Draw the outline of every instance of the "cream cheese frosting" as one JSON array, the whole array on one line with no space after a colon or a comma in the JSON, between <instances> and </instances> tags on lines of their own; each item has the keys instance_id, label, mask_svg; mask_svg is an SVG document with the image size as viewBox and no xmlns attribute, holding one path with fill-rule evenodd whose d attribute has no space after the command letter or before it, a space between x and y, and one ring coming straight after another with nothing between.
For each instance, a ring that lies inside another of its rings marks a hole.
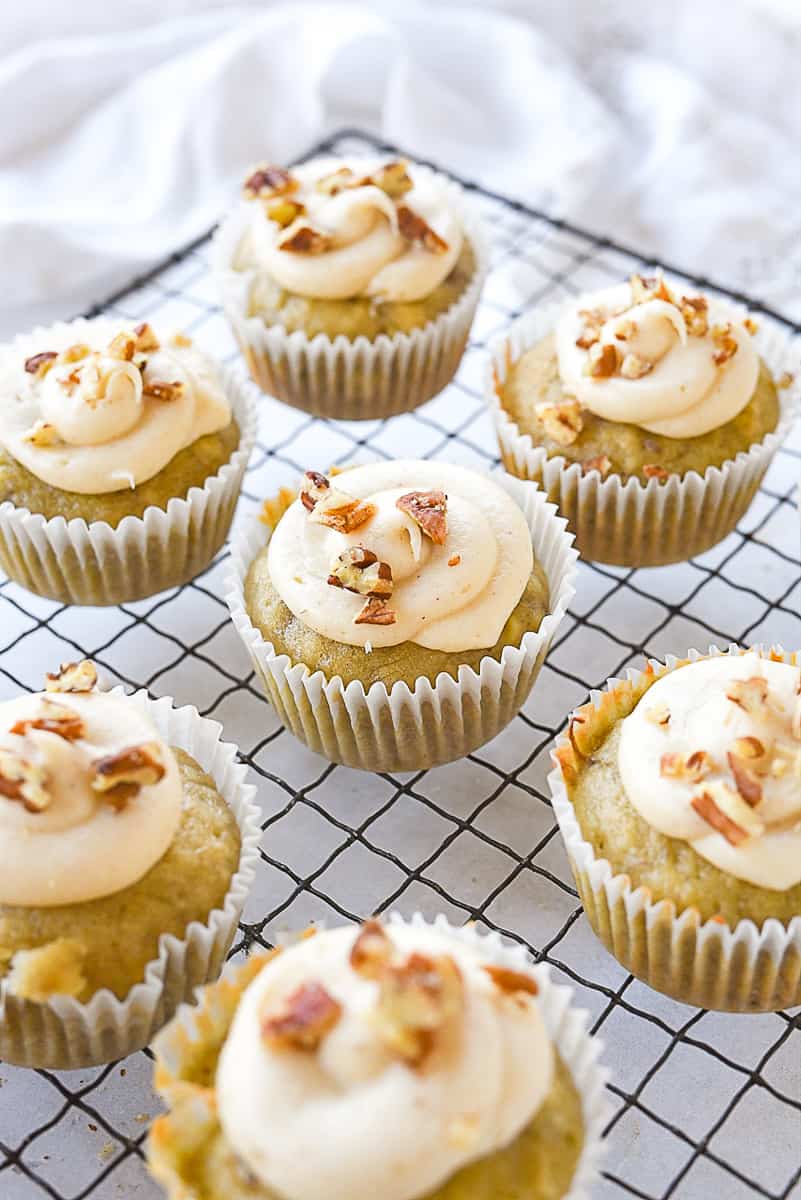
<instances>
[{"instance_id":1,"label":"cream cheese frosting","mask_svg":"<svg viewBox=\"0 0 801 1200\"><path fill-rule=\"evenodd\" d=\"M592 413L607 420L638 425L641 429L672 438L697 437L730 422L749 402L758 380L759 360L747 322L729 302L721 299L700 297L661 279L645 281L635 275L632 281L579 297L561 316L555 332L560 377L565 391Z\"/></svg>"},{"instance_id":2,"label":"cream cheese frosting","mask_svg":"<svg viewBox=\"0 0 801 1200\"><path fill-rule=\"evenodd\" d=\"M417 1200L466 1165L508 1145L534 1117L551 1088L555 1057L534 997L537 988L530 976L501 971L495 976L480 950L434 928L368 923L361 934L350 927L322 932L282 952L264 968L243 995L219 1061L216 1080L219 1116L226 1138L261 1182L286 1200ZM423 1034L424 1058L415 1055L415 1034Z\"/></svg>"},{"instance_id":3,"label":"cream cheese frosting","mask_svg":"<svg viewBox=\"0 0 801 1200\"><path fill-rule=\"evenodd\" d=\"M398 302L418 301L429 295L451 272L460 254L463 240L462 223L442 180L405 163L388 164L376 159L319 158L285 172L275 168L261 168L250 177L244 193L256 200L250 211L249 246L261 269L286 290L308 298L338 300L365 297Z\"/></svg>"},{"instance_id":4,"label":"cream cheese frosting","mask_svg":"<svg viewBox=\"0 0 801 1200\"><path fill-rule=\"evenodd\" d=\"M147 716L126 697L94 692L52 692L27 694L0 704L0 904L45 907L84 902L117 892L135 883L158 861L171 843L181 818L182 788L176 759Z\"/></svg>"},{"instance_id":5,"label":"cream cheese frosting","mask_svg":"<svg viewBox=\"0 0 801 1200\"><path fill-rule=\"evenodd\" d=\"M131 488L153 477L181 451L199 438L222 429L231 421L231 411L214 362L181 336L161 343L146 324L135 328L104 318L74 326L64 325L34 333L0 350L0 445L35 476L53 487L83 494L101 494Z\"/></svg>"},{"instance_id":6,"label":"cream cheese frosting","mask_svg":"<svg viewBox=\"0 0 801 1200\"><path fill-rule=\"evenodd\" d=\"M308 491L290 506L278 524L269 542L268 565L273 585L293 614L321 635L351 645L389 646L411 641L431 649L456 651L493 646L522 594L534 565L531 536L522 512L508 494L490 478L448 463L401 460L360 466L335 477L318 504L310 500ZM414 515L415 503L404 500L410 495L440 496L442 525L431 529L440 542L424 530L437 510L424 507ZM342 560L366 550L371 561L366 571L350 570ZM353 529L348 519L338 520L337 503L355 509ZM377 578L382 568L386 579Z\"/></svg>"},{"instance_id":7,"label":"cream cheese frosting","mask_svg":"<svg viewBox=\"0 0 801 1200\"><path fill-rule=\"evenodd\" d=\"M627 797L643 818L660 833L687 841L699 855L732 876L777 892L801 883L801 668L748 653L703 659L660 676L622 723L618 765Z\"/></svg>"}]
</instances>

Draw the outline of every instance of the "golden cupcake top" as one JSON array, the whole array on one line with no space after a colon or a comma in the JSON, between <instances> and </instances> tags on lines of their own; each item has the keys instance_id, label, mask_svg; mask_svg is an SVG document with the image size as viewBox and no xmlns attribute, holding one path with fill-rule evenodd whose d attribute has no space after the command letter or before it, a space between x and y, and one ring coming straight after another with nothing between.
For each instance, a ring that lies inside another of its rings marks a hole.
<instances>
[{"instance_id":1,"label":"golden cupcake top","mask_svg":"<svg viewBox=\"0 0 801 1200\"><path fill-rule=\"evenodd\" d=\"M314 471L306 472L299 496L282 517L270 539L267 562L272 583L292 613L316 632L337 642L364 647L391 646L410 641L437 651L460 651L493 646L521 596L534 566L531 536L525 518L512 497L490 478L451 464L400 459L350 469L330 479Z\"/></svg>"},{"instance_id":2,"label":"golden cupcake top","mask_svg":"<svg viewBox=\"0 0 801 1200\"><path fill-rule=\"evenodd\" d=\"M689 842L698 854L734 877L779 892L801 882L801 667L748 653L703 659L660 676L622 723L618 764L627 798L644 819L660 833Z\"/></svg>"},{"instance_id":3,"label":"golden cupcake top","mask_svg":"<svg viewBox=\"0 0 801 1200\"><path fill-rule=\"evenodd\" d=\"M555 1056L537 1005L537 982L529 972L494 963L480 948L440 928L368 921L361 929L339 928L305 939L271 959L242 994L216 1073L217 1111L228 1142L261 1184L288 1200L419 1200L467 1164L507 1146L534 1117L551 1089Z\"/></svg>"},{"instance_id":4,"label":"golden cupcake top","mask_svg":"<svg viewBox=\"0 0 801 1200\"><path fill-rule=\"evenodd\" d=\"M46 690L0 703L0 904L33 907L49 907L88 901L120 891L139 880L168 849L179 823L183 792L175 758L150 719L130 698L97 691L97 671L90 661L68 664L48 677Z\"/></svg>"},{"instance_id":5,"label":"golden cupcake top","mask_svg":"<svg viewBox=\"0 0 801 1200\"><path fill-rule=\"evenodd\" d=\"M748 404L757 383L760 362L752 339L757 327L727 300L703 296L658 277L646 279L636 274L628 282L578 297L563 313L556 327L556 345L560 377L567 399L561 404L542 403L536 411L553 440L569 446L583 429L582 410L587 410L606 420L634 424L646 431L676 439L696 437L730 422Z\"/></svg>"},{"instance_id":6,"label":"golden cupcake top","mask_svg":"<svg viewBox=\"0 0 801 1200\"><path fill-rule=\"evenodd\" d=\"M132 326L105 317L35 332L0 350L0 445L34 475L55 488L86 494L107 493L131 488L153 477L181 450L200 437L226 427L232 416L214 361L197 350L183 334L162 340L147 323Z\"/></svg>"},{"instance_id":7,"label":"golden cupcake top","mask_svg":"<svg viewBox=\"0 0 801 1200\"><path fill-rule=\"evenodd\" d=\"M337 300L366 296L388 301L414 301L427 297L447 277L459 257L463 240L461 221L445 181L406 162L365 159L326 158L313 160L289 170L268 164L257 167L244 182L244 198L253 203L250 225L250 246L259 266L287 291L310 298Z\"/></svg>"}]
</instances>

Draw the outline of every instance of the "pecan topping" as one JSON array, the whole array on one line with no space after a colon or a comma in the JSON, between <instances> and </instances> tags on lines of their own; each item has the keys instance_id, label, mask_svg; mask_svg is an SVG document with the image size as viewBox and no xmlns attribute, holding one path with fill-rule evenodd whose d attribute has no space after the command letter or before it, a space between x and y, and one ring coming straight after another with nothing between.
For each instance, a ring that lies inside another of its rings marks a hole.
<instances>
[{"instance_id":1,"label":"pecan topping","mask_svg":"<svg viewBox=\"0 0 801 1200\"><path fill-rule=\"evenodd\" d=\"M136 335L123 330L113 338L108 347L108 351L111 356L124 361L130 361L133 359L137 345L137 340Z\"/></svg>"},{"instance_id":2,"label":"pecan topping","mask_svg":"<svg viewBox=\"0 0 801 1200\"><path fill-rule=\"evenodd\" d=\"M157 381L153 380L145 383L143 391L143 395L165 402L169 402L177 400L182 396L185 389L185 384L181 381Z\"/></svg>"},{"instance_id":3,"label":"pecan topping","mask_svg":"<svg viewBox=\"0 0 801 1200\"><path fill-rule=\"evenodd\" d=\"M330 488L330 482L325 476L318 472L310 470L305 472L300 494L300 498L303 505L310 513L318 502L327 494Z\"/></svg>"},{"instance_id":4,"label":"pecan topping","mask_svg":"<svg viewBox=\"0 0 801 1200\"><path fill-rule=\"evenodd\" d=\"M683 296L681 300L679 306L689 336L704 337L708 331L708 319L707 315L708 303L705 297L691 297Z\"/></svg>"},{"instance_id":5,"label":"pecan topping","mask_svg":"<svg viewBox=\"0 0 801 1200\"><path fill-rule=\"evenodd\" d=\"M300 185L298 181L284 168L265 164L256 168L246 180L243 186L244 197L248 199L265 198L294 193Z\"/></svg>"},{"instance_id":6,"label":"pecan topping","mask_svg":"<svg viewBox=\"0 0 801 1200\"><path fill-rule=\"evenodd\" d=\"M653 363L634 353L628 353L623 358L620 369L620 373L624 378L636 380L653 371Z\"/></svg>"},{"instance_id":7,"label":"pecan topping","mask_svg":"<svg viewBox=\"0 0 801 1200\"><path fill-rule=\"evenodd\" d=\"M313 228L309 225L302 225L292 233L284 236L276 245L279 250L293 253L315 255L328 251L333 246L333 240L331 236Z\"/></svg>"},{"instance_id":8,"label":"pecan topping","mask_svg":"<svg viewBox=\"0 0 801 1200\"><path fill-rule=\"evenodd\" d=\"M638 329L637 323L630 319L628 319L619 323L614 335L617 340L624 341L628 340L636 334Z\"/></svg>"},{"instance_id":9,"label":"pecan topping","mask_svg":"<svg viewBox=\"0 0 801 1200\"><path fill-rule=\"evenodd\" d=\"M43 710L40 716L20 719L8 730L12 734L24 736L31 730L39 730L55 734L70 742L78 740L84 736L85 729L83 721L77 712L67 707L43 698L42 703Z\"/></svg>"},{"instance_id":10,"label":"pecan topping","mask_svg":"<svg viewBox=\"0 0 801 1200\"><path fill-rule=\"evenodd\" d=\"M497 965L487 965L483 969L490 977L499 990L507 994L524 993L531 995L537 995L539 990L537 983L530 975Z\"/></svg>"},{"instance_id":11,"label":"pecan topping","mask_svg":"<svg viewBox=\"0 0 801 1200\"><path fill-rule=\"evenodd\" d=\"M342 1015L342 1007L320 983L312 982L300 986L288 996L282 1012L263 1018L260 1033L267 1044L276 1049L290 1049L310 1053L317 1050L328 1033L336 1026Z\"/></svg>"},{"instance_id":12,"label":"pecan topping","mask_svg":"<svg viewBox=\"0 0 801 1200\"><path fill-rule=\"evenodd\" d=\"M170 344L176 347L185 348L191 347L193 343L191 337L181 332L175 332L170 339Z\"/></svg>"},{"instance_id":13,"label":"pecan topping","mask_svg":"<svg viewBox=\"0 0 801 1200\"><path fill-rule=\"evenodd\" d=\"M124 749L116 754L103 757L93 763L92 789L98 792L116 808L122 807L128 799L137 794L143 786L152 786L162 779L166 771L160 746L156 741Z\"/></svg>"},{"instance_id":14,"label":"pecan topping","mask_svg":"<svg viewBox=\"0 0 801 1200\"><path fill-rule=\"evenodd\" d=\"M458 566L461 562L461 556L458 554L454 554L449 558L447 563L448 567L454 567Z\"/></svg>"},{"instance_id":15,"label":"pecan topping","mask_svg":"<svg viewBox=\"0 0 801 1200\"><path fill-rule=\"evenodd\" d=\"M600 331L596 328L586 327L575 341L575 345L579 348L588 350L592 346L599 341Z\"/></svg>"},{"instance_id":16,"label":"pecan topping","mask_svg":"<svg viewBox=\"0 0 801 1200\"><path fill-rule=\"evenodd\" d=\"M46 691L51 692L72 692L83 693L90 692L97 686L97 671L93 663L87 659L77 662L62 664L58 673L47 673L46 678Z\"/></svg>"},{"instance_id":17,"label":"pecan topping","mask_svg":"<svg viewBox=\"0 0 801 1200\"><path fill-rule=\"evenodd\" d=\"M667 705L663 703L657 703L645 711L645 718L650 722L665 728L669 725L670 719L670 712Z\"/></svg>"},{"instance_id":18,"label":"pecan topping","mask_svg":"<svg viewBox=\"0 0 801 1200\"><path fill-rule=\"evenodd\" d=\"M750 715L755 716L760 715L767 703L768 697L768 683L764 676L754 676L747 679L740 679L733 681L726 694L727 699L736 704Z\"/></svg>"},{"instance_id":19,"label":"pecan topping","mask_svg":"<svg viewBox=\"0 0 801 1200\"><path fill-rule=\"evenodd\" d=\"M444 545L447 537L447 496L443 491L435 489L428 491L416 491L407 493L396 500L396 507L411 518L436 545Z\"/></svg>"},{"instance_id":20,"label":"pecan topping","mask_svg":"<svg viewBox=\"0 0 801 1200\"><path fill-rule=\"evenodd\" d=\"M736 792L723 782L708 783L706 788L692 799L691 805L701 818L722 835L734 846L738 846L750 836L761 833L764 827L747 803Z\"/></svg>"},{"instance_id":21,"label":"pecan topping","mask_svg":"<svg viewBox=\"0 0 801 1200\"><path fill-rule=\"evenodd\" d=\"M148 322L143 322L134 327L134 332L136 339L136 353L142 353L159 350L160 346L159 341ZM178 344L191 344L191 340L187 339L186 343L178 343L177 338L183 335L177 335L173 340Z\"/></svg>"},{"instance_id":22,"label":"pecan topping","mask_svg":"<svg viewBox=\"0 0 801 1200\"><path fill-rule=\"evenodd\" d=\"M712 326L711 337L717 349L713 355L713 360L717 366L722 366L732 358L737 351L738 347L737 340L733 337L731 323L720 326Z\"/></svg>"},{"instance_id":23,"label":"pecan topping","mask_svg":"<svg viewBox=\"0 0 801 1200\"><path fill-rule=\"evenodd\" d=\"M274 201L267 206L267 214L268 218L284 228L288 227L294 220L305 213L305 206L301 203L288 198L282 198Z\"/></svg>"},{"instance_id":24,"label":"pecan topping","mask_svg":"<svg viewBox=\"0 0 801 1200\"><path fill-rule=\"evenodd\" d=\"M644 464L642 470L648 480L654 478L660 481L666 481L669 477L669 472L663 467L658 464Z\"/></svg>"},{"instance_id":25,"label":"pecan topping","mask_svg":"<svg viewBox=\"0 0 801 1200\"><path fill-rule=\"evenodd\" d=\"M56 352L41 352L27 358L24 363L24 370L41 378L48 371L57 357Z\"/></svg>"},{"instance_id":26,"label":"pecan topping","mask_svg":"<svg viewBox=\"0 0 801 1200\"><path fill-rule=\"evenodd\" d=\"M613 376L617 368L618 359L617 350L613 345L597 342L589 348L585 369L585 373L594 378L607 378Z\"/></svg>"},{"instance_id":27,"label":"pecan topping","mask_svg":"<svg viewBox=\"0 0 801 1200\"><path fill-rule=\"evenodd\" d=\"M58 363L72 363L81 361L86 358L91 354L91 349L87 344L81 343L76 343L60 352L57 357Z\"/></svg>"},{"instance_id":28,"label":"pecan topping","mask_svg":"<svg viewBox=\"0 0 801 1200\"><path fill-rule=\"evenodd\" d=\"M421 216L405 205L398 205L397 209L398 225L399 231L406 240L419 243L427 250L432 253L439 254L445 253L449 248L448 243L435 232Z\"/></svg>"},{"instance_id":29,"label":"pecan topping","mask_svg":"<svg viewBox=\"0 0 801 1200\"><path fill-rule=\"evenodd\" d=\"M352 947L349 960L351 968L363 978L373 980L379 979L393 957L393 944L380 922L374 919L370 919L364 922Z\"/></svg>"},{"instance_id":30,"label":"pecan topping","mask_svg":"<svg viewBox=\"0 0 801 1200\"><path fill-rule=\"evenodd\" d=\"M50 798L46 789L47 773L43 767L34 763L13 751L0 747L0 794L8 799L22 803L27 812L38 813L44 811L50 803Z\"/></svg>"},{"instance_id":31,"label":"pecan topping","mask_svg":"<svg viewBox=\"0 0 801 1200\"><path fill-rule=\"evenodd\" d=\"M346 493L331 487L324 488L310 480L307 473L304 491L313 502L309 512L309 520L329 527L343 533L349 533L367 523L376 513L376 507L372 503L354 498ZM303 506L308 509L308 503L301 492Z\"/></svg>"},{"instance_id":32,"label":"pecan topping","mask_svg":"<svg viewBox=\"0 0 801 1200\"><path fill-rule=\"evenodd\" d=\"M644 277L638 274L633 274L630 279L630 284L632 304L639 304L652 299L659 299L673 304L673 297L666 285L662 276Z\"/></svg>"},{"instance_id":33,"label":"pecan topping","mask_svg":"<svg viewBox=\"0 0 801 1200\"><path fill-rule=\"evenodd\" d=\"M538 403L535 407L535 415L541 422L547 437L561 445L568 445L573 443L577 438L583 427L580 403L574 399L568 399L557 404L547 403Z\"/></svg>"},{"instance_id":34,"label":"pecan topping","mask_svg":"<svg viewBox=\"0 0 801 1200\"><path fill-rule=\"evenodd\" d=\"M413 182L408 173L406 161L396 160L382 166L369 177L369 181L395 200L409 192L414 187Z\"/></svg>"},{"instance_id":35,"label":"pecan topping","mask_svg":"<svg viewBox=\"0 0 801 1200\"><path fill-rule=\"evenodd\" d=\"M669 753L661 755L660 764L660 772L664 777L685 780L692 783L698 783L708 775L715 767L715 763L709 754L701 749L688 755L677 753Z\"/></svg>"},{"instance_id":36,"label":"pecan topping","mask_svg":"<svg viewBox=\"0 0 801 1200\"><path fill-rule=\"evenodd\" d=\"M373 1022L387 1048L413 1069L421 1069L439 1047L460 1018L463 1007L463 981L458 966L450 956L444 955L433 958L420 953L411 953L404 961L388 963L380 973L378 980L379 992L377 1004L372 1016Z\"/></svg>"},{"instance_id":37,"label":"pecan topping","mask_svg":"<svg viewBox=\"0 0 801 1200\"><path fill-rule=\"evenodd\" d=\"M611 460L604 454L581 461L582 470L582 474L586 474L592 471L598 471L602 478L606 478L611 468Z\"/></svg>"},{"instance_id":38,"label":"pecan topping","mask_svg":"<svg viewBox=\"0 0 801 1200\"><path fill-rule=\"evenodd\" d=\"M776 380L776 387L780 390L785 390L791 387L794 382L794 377L790 372L786 371Z\"/></svg>"},{"instance_id":39,"label":"pecan topping","mask_svg":"<svg viewBox=\"0 0 801 1200\"><path fill-rule=\"evenodd\" d=\"M354 624L367 624L384 626L396 623L398 614L388 606L384 598L368 597L364 607L354 619Z\"/></svg>"},{"instance_id":40,"label":"pecan topping","mask_svg":"<svg viewBox=\"0 0 801 1200\"><path fill-rule=\"evenodd\" d=\"M742 322L744 327L751 336L755 336L759 328L758 324L752 317L748 316Z\"/></svg>"},{"instance_id":41,"label":"pecan topping","mask_svg":"<svg viewBox=\"0 0 801 1200\"><path fill-rule=\"evenodd\" d=\"M25 441L32 445L40 448L49 447L60 443L61 440L55 426L52 424L39 419L25 435Z\"/></svg>"},{"instance_id":42,"label":"pecan topping","mask_svg":"<svg viewBox=\"0 0 801 1200\"><path fill-rule=\"evenodd\" d=\"M373 552L362 547L353 547L347 549L339 555L327 580L330 585L348 590L364 596L389 598L393 590L393 580L391 566L387 563L379 561Z\"/></svg>"},{"instance_id":43,"label":"pecan topping","mask_svg":"<svg viewBox=\"0 0 801 1200\"><path fill-rule=\"evenodd\" d=\"M748 766L746 761L734 753L729 751L727 758L736 788L743 800L752 808L756 807L762 800L762 785L753 770Z\"/></svg>"},{"instance_id":44,"label":"pecan topping","mask_svg":"<svg viewBox=\"0 0 801 1200\"><path fill-rule=\"evenodd\" d=\"M349 167L344 166L316 180L315 189L322 194L330 196L336 195L347 187L353 186L353 172Z\"/></svg>"}]
</instances>

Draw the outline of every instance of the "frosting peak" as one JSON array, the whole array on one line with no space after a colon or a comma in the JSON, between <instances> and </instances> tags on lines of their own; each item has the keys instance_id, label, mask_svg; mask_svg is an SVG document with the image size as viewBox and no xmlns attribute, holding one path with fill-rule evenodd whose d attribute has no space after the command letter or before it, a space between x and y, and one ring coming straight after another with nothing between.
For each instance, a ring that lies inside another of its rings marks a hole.
<instances>
[{"instance_id":1,"label":"frosting peak","mask_svg":"<svg viewBox=\"0 0 801 1200\"><path fill-rule=\"evenodd\" d=\"M425 298L448 276L459 256L463 240L462 227L442 183L403 162L382 163L376 160L327 159L310 161L289 171L274 167L260 167L246 181L244 194L253 204L250 232L253 249L261 266L282 287L299 295L320 299L346 299L365 296L388 301L408 302Z\"/></svg>"},{"instance_id":2,"label":"frosting peak","mask_svg":"<svg viewBox=\"0 0 801 1200\"><path fill-rule=\"evenodd\" d=\"M634 424L650 432L673 438L696 437L732 420L750 400L757 382L759 363L747 323L726 301L684 294L679 287L669 287L661 277L649 281L633 275L631 282L580 297L562 316L556 330L557 352L563 387L585 407L604 419Z\"/></svg>"},{"instance_id":3,"label":"frosting peak","mask_svg":"<svg viewBox=\"0 0 801 1200\"><path fill-rule=\"evenodd\" d=\"M267 964L244 993L220 1058L216 1081L220 1119L228 1139L259 1180L287 1200L418 1200L467 1164L509 1144L535 1115L551 1087L554 1054L536 1003L536 982L529 974L494 968L477 948L440 929L368 922L360 932L349 928L322 932L287 949Z\"/></svg>"},{"instance_id":4,"label":"frosting peak","mask_svg":"<svg viewBox=\"0 0 801 1200\"><path fill-rule=\"evenodd\" d=\"M272 535L268 552L269 577L292 613L323 636L351 645L391 646L409 640L433 649L456 651L494 646L534 567L531 537L523 513L505 491L491 479L449 464L400 460L355 468L330 481L315 472L307 473L300 498L287 510Z\"/></svg>"},{"instance_id":5,"label":"frosting peak","mask_svg":"<svg viewBox=\"0 0 801 1200\"><path fill-rule=\"evenodd\" d=\"M801 668L748 653L704 659L668 672L656 681L622 723L618 765L628 799L649 824L663 834L689 841L699 855L736 877L768 889L783 891L801 881Z\"/></svg>"}]
</instances>

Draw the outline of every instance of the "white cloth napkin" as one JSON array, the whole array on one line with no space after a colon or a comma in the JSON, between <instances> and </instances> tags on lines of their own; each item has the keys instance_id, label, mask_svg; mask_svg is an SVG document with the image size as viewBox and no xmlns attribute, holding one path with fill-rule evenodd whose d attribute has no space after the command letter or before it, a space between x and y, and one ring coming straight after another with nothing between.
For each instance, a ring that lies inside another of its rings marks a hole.
<instances>
[{"instance_id":1,"label":"white cloth napkin","mask_svg":"<svg viewBox=\"0 0 801 1200\"><path fill-rule=\"evenodd\" d=\"M781 0L675 0L670 6L579 0L567 6L532 0L464 7L443 3L227 5L186 0L85 0L80 5L28 0L0 13L0 194L0 334L75 313L206 229L233 199L244 168L258 159L285 161L343 122L371 129L410 151L661 258L762 297L789 315L801 315L801 97L798 68L801 17Z\"/></svg>"}]
</instances>

